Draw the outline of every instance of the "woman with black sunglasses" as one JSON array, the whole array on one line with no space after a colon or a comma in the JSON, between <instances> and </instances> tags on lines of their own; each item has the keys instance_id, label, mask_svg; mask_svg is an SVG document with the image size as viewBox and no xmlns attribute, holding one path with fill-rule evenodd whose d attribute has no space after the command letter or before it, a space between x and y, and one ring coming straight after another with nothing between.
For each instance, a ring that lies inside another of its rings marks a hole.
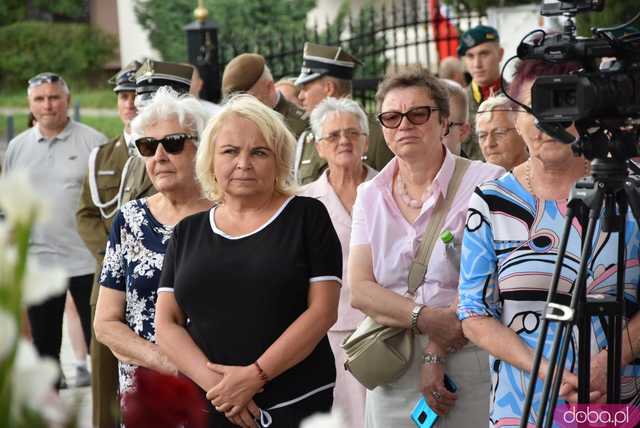
<instances>
[{"instance_id":1,"label":"woman with black sunglasses","mask_svg":"<svg viewBox=\"0 0 640 428\"><path fill-rule=\"evenodd\" d=\"M447 151L442 141L447 129L450 108L447 90L439 80L424 70L415 69L388 76L380 85L376 97L384 137L395 157L376 177L360 186L352 214L353 220L348 275L352 290L351 304L382 325L412 329L414 333L414 354L410 365L402 377L391 383L367 392L365 418L365 427L415 427L410 415L422 396L441 418L437 426L466 427L489 415L487 393L489 386L488 356L477 348L466 346L455 310L459 270L454 253L438 238L428 261L428 268L415 296L407 295L409 271L422 241L428 239L424 234L436 212L443 211L442 222L434 238L447 231L453 236L453 251L458 246L462 235L468 200L475 185L504 173L501 167L463 160ZM444 376L445 370L459 387L457 394L445 387ZM456 175L460 175L460 184L456 192L450 185ZM440 208L449 200L451 204L448 210Z\"/></svg>"},{"instance_id":2,"label":"woman with black sunglasses","mask_svg":"<svg viewBox=\"0 0 640 428\"><path fill-rule=\"evenodd\" d=\"M194 164L199 137L206 123L207 115L195 98L188 96L180 96L167 86L158 90L153 100L132 122L132 129L138 151L145 163L147 173L158 193L150 197L132 201L122 206L114 221L106 249L100 281L101 286L96 311L94 325L97 339L110 348L119 361L119 389L121 394L131 390L136 367L140 366L166 373L177 373L176 368L155 343L155 305L159 278L167 245L175 224L188 215L208 209L213 205L202 197L201 187L195 179Z\"/></svg>"}]
</instances>

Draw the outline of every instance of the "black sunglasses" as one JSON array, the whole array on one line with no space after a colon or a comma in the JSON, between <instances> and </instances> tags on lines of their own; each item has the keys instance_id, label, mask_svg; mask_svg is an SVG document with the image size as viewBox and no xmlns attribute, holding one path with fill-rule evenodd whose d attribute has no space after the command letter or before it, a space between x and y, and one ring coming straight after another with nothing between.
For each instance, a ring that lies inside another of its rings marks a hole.
<instances>
[{"instance_id":1,"label":"black sunglasses","mask_svg":"<svg viewBox=\"0 0 640 428\"><path fill-rule=\"evenodd\" d=\"M179 154L184 148L184 144L186 140L197 139L197 135L184 133L177 133L168 135L161 139L156 139L152 137L143 137L135 140L135 145L142 156L147 157L154 156L156 152L158 145L162 144L163 149L170 154Z\"/></svg>"},{"instance_id":2,"label":"black sunglasses","mask_svg":"<svg viewBox=\"0 0 640 428\"><path fill-rule=\"evenodd\" d=\"M404 113L396 111L391 111L380 113L377 117L379 122L386 128L394 129L399 127L404 117L406 117L409 122L415 125L420 125L426 123L430 118L433 111L441 110L439 108L430 106L419 106L410 109Z\"/></svg>"},{"instance_id":3,"label":"black sunglasses","mask_svg":"<svg viewBox=\"0 0 640 428\"><path fill-rule=\"evenodd\" d=\"M28 86L34 86L46 83L54 83L58 82L62 80L62 78L54 73L47 72L45 73L41 73L35 76L28 80Z\"/></svg>"}]
</instances>

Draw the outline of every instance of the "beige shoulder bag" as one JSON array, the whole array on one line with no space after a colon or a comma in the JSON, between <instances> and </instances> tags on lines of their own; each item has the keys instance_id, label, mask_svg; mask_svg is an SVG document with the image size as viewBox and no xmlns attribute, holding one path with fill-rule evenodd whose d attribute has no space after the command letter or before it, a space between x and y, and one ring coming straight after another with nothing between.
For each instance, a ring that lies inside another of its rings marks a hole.
<instances>
[{"instance_id":1,"label":"beige shoulder bag","mask_svg":"<svg viewBox=\"0 0 640 428\"><path fill-rule=\"evenodd\" d=\"M369 316L360 323L355 331L345 339L341 345L347 357L344 366L362 385L371 390L378 386L390 383L402 376L410 365L413 352L413 332L409 329L380 325ZM438 232L456 194L470 161L456 156L456 162L453 175L448 186L447 197L438 201L433 215L423 235L423 239L417 254L410 268L408 282L408 293L414 296L416 291L423 283L431 253L440 234Z\"/></svg>"}]
</instances>

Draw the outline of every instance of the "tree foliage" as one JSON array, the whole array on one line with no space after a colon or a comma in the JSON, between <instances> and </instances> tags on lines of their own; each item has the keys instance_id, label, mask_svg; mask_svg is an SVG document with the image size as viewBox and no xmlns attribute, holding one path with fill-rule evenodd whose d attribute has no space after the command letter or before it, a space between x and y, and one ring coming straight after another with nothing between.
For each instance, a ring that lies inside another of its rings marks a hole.
<instances>
[{"instance_id":1,"label":"tree foliage","mask_svg":"<svg viewBox=\"0 0 640 428\"><path fill-rule=\"evenodd\" d=\"M315 6L317 0L242 0L205 0L204 4L209 12L209 18L218 25L219 42L223 46L233 38L245 38L249 40L269 34L287 33L296 28L304 28L307 13ZM147 0L136 0L135 11L141 26L149 31L151 45L162 54L163 59L171 61L186 61L186 40L183 26L193 21L193 11L195 3L193 0L174 0L170 2Z\"/></svg>"},{"instance_id":2,"label":"tree foliage","mask_svg":"<svg viewBox=\"0 0 640 428\"><path fill-rule=\"evenodd\" d=\"M9 86L19 85L23 87L27 79L38 73L45 71L50 71L62 74L66 78L84 80L103 67L104 63L112 57L116 46L115 39L99 30L90 28L88 24L68 23L51 23L27 21L0 27L0 50L3 54L3 59L0 63L0 81Z\"/></svg>"},{"instance_id":3,"label":"tree foliage","mask_svg":"<svg viewBox=\"0 0 640 428\"><path fill-rule=\"evenodd\" d=\"M22 22L26 20L36 20L53 22L76 21L88 21L88 0L58 0L54 1L46 0L2 0L3 5L0 9L0 26L8 25L13 23Z\"/></svg>"}]
</instances>

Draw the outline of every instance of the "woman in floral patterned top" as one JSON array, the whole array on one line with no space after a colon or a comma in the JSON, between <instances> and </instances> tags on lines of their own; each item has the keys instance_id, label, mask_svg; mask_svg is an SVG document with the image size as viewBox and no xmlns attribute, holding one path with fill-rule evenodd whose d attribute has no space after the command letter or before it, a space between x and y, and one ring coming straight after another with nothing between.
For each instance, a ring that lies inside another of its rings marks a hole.
<instances>
[{"instance_id":1,"label":"woman in floral patterned top","mask_svg":"<svg viewBox=\"0 0 640 428\"><path fill-rule=\"evenodd\" d=\"M180 96L168 88L161 88L152 101L132 123L133 135L145 137L135 139L136 146L145 163L147 173L158 193L148 198L131 201L123 206L114 221L107 246L100 281L101 286L96 312L94 325L97 339L110 348L119 361L120 395L132 388L135 369L140 366L163 372L176 373L176 368L155 344L155 328L154 324L156 292L168 240L176 223L186 216L211 208L211 203L203 198L194 173L194 161L199 136L206 122L206 115L197 100L189 96Z\"/></svg>"}]
</instances>

